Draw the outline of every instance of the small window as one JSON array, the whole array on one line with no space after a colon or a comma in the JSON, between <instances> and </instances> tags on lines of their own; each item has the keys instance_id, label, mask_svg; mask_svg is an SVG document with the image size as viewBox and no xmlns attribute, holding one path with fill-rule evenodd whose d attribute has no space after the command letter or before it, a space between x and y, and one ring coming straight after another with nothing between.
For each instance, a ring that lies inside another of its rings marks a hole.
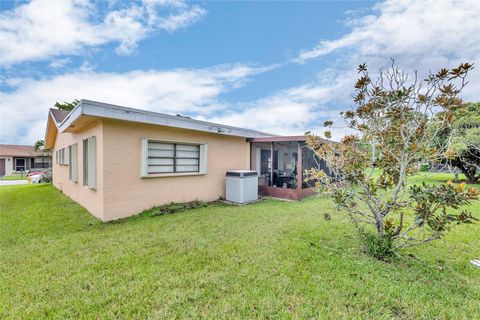
<instances>
[{"instance_id":1,"label":"small window","mask_svg":"<svg viewBox=\"0 0 480 320\"><path fill-rule=\"evenodd\" d=\"M196 144L178 143L143 139L143 144L142 161L143 159L142 172L142 176L169 174L176 174L197 173L206 174L206 144Z\"/></svg>"},{"instance_id":2,"label":"small window","mask_svg":"<svg viewBox=\"0 0 480 320\"><path fill-rule=\"evenodd\" d=\"M66 152L66 149L64 148L60 148L62 149L58 150L58 155L57 160L58 158L58 164L61 165L68 165L68 148Z\"/></svg>"},{"instance_id":3,"label":"small window","mask_svg":"<svg viewBox=\"0 0 480 320\"><path fill-rule=\"evenodd\" d=\"M92 189L96 189L96 137L94 136L83 140L83 185L88 187Z\"/></svg>"}]
</instances>

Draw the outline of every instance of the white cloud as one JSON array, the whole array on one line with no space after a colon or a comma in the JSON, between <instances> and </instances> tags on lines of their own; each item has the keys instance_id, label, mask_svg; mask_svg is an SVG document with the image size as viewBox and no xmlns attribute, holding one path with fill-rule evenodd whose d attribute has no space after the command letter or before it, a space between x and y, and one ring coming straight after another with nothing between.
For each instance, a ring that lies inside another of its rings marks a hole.
<instances>
[{"instance_id":1,"label":"white cloud","mask_svg":"<svg viewBox=\"0 0 480 320\"><path fill-rule=\"evenodd\" d=\"M8 84L14 88L8 92L0 92L0 137L2 142L17 143L31 143L43 137L48 109L58 101L69 101L83 98L155 111L159 112L208 115L224 107L218 100L219 96L246 81L251 76L268 70L272 67L257 67L235 64L194 70L188 69L179 69L167 71L133 71L126 73L105 73L92 71L87 68L76 72L39 80L29 79L9 79Z\"/></svg>"},{"instance_id":2,"label":"white cloud","mask_svg":"<svg viewBox=\"0 0 480 320\"><path fill-rule=\"evenodd\" d=\"M346 77L331 78L332 73L328 70L318 75L318 80L312 83L278 91L267 97L254 101L230 105L223 114L206 120L269 132L274 134L289 135L301 135L310 130L320 133L324 130L319 125L321 121L334 119L338 121L338 112L336 108L332 108L332 104L347 104L350 98L349 91L343 90L350 82L350 78ZM344 134L344 129L338 128L335 132L337 138Z\"/></svg>"},{"instance_id":3,"label":"white cloud","mask_svg":"<svg viewBox=\"0 0 480 320\"><path fill-rule=\"evenodd\" d=\"M451 0L435 1L395 0L389 0L374 5L375 15L370 15L347 21L353 28L351 32L336 40L323 40L313 49L301 52L295 61L303 62L326 55L340 49L348 48L365 56L397 57L402 56L435 58L446 56L453 58L473 59L479 57L480 47L479 35L480 31L480 2L476 0L455 1Z\"/></svg>"},{"instance_id":4,"label":"white cloud","mask_svg":"<svg viewBox=\"0 0 480 320\"><path fill-rule=\"evenodd\" d=\"M61 68L67 65L71 62L71 59L69 58L63 58L61 59L56 59L51 62L49 66L52 68L56 69Z\"/></svg>"},{"instance_id":5,"label":"white cloud","mask_svg":"<svg viewBox=\"0 0 480 320\"><path fill-rule=\"evenodd\" d=\"M329 119L336 121L336 127L332 130L334 138L338 139L348 132L338 112L348 109L352 102L353 85L357 75L355 71L357 65L366 61L372 71L390 64L390 58L396 58L398 66L410 72L417 68L422 76L441 67L455 67L461 62L480 62L480 18L480 4L477 0L453 1L437 1L389 0L373 6L376 14L348 20L347 25L351 27L351 32L336 40L324 40L311 50L301 52L294 61L301 63L333 53L347 53L335 57L335 67L331 67L318 75L316 80L308 84L280 91L258 100L235 106L234 110L215 117L214 121L252 128L280 134L301 134L307 129L321 134L324 130L322 121ZM480 100L480 65L470 75L470 84L465 89L462 96L467 100Z\"/></svg>"},{"instance_id":6,"label":"white cloud","mask_svg":"<svg viewBox=\"0 0 480 320\"><path fill-rule=\"evenodd\" d=\"M352 80L343 82L345 92L352 92L353 82L357 75L353 72L358 64L366 62L373 74L377 70L390 64L390 59L394 58L397 66L412 74L414 70L418 70L421 79L431 71L435 72L442 67L453 68L464 62L474 62L477 66L468 76L469 83L460 96L466 101L480 101L480 0L465 0L461 1L447 0L438 1L394 0L388 0L374 5L373 10L375 14L347 20L346 24L352 30L338 39L320 41L318 45L312 49L300 52L294 61L303 64L313 59L322 58L336 58L336 71L337 76ZM347 109L350 104L346 103L335 107L338 111Z\"/></svg>"},{"instance_id":7,"label":"white cloud","mask_svg":"<svg viewBox=\"0 0 480 320\"><path fill-rule=\"evenodd\" d=\"M134 3L125 8L112 9L104 14L100 14L100 10L88 0L49 1L33 0L29 3L19 5L11 10L0 13L0 63L5 66L27 61L33 61L47 59L59 55L80 54L83 48L100 46L110 42L119 43L115 51L119 54L129 54L135 51L138 42L154 31L161 29L170 32L186 27L198 21L206 14L206 10L196 5L191 6L182 0L170 1L157 1L147 0L139 4Z\"/></svg>"},{"instance_id":8,"label":"white cloud","mask_svg":"<svg viewBox=\"0 0 480 320\"><path fill-rule=\"evenodd\" d=\"M219 66L200 70L144 71L134 71L123 74L96 72L87 66L74 73L41 80L23 79L6 79L5 83L14 87L13 91L0 94L1 137L3 141L30 143L43 135L46 110L56 101L68 101L74 98L86 98L163 112L193 114L198 118L280 134L302 134L305 130L324 131L320 123L327 119L339 120L338 113L350 107L353 84L356 78L355 66L366 61L373 70L388 64L390 58L396 58L398 66L410 70L417 69L423 73L445 66L452 67L461 62L477 62L477 67L469 77L471 82L464 92L465 100L480 100L480 19L480 4L476 1L404 1L390 0L374 6L377 14L348 20L351 32L336 40L322 41L315 49L301 52L295 61L303 63L335 52L346 53L336 57L335 66L318 74L316 79L306 84L272 93L261 99L239 103L230 103L222 99L222 94L244 84L252 75L270 70L278 65L257 68L246 65ZM126 7L127 12L117 10L101 22L113 25L107 30L116 30L113 26L123 25L126 30L117 49L119 53L128 53L135 49L138 38L143 36L141 27L136 28L137 12ZM178 11L195 8L183 2L163 0L144 1L146 12L159 5L168 5ZM168 32L178 21L184 21L186 25L197 20L191 18L180 18L162 26ZM149 14L146 25L154 24L160 29L161 20ZM342 127L334 129L334 135L337 139L346 132ZM117 33L119 29L111 33L110 40Z\"/></svg>"},{"instance_id":9,"label":"white cloud","mask_svg":"<svg viewBox=\"0 0 480 320\"><path fill-rule=\"evenodd\" d=\"M193 5L190 10L182 12L182 13L174 15L170 15L167 17L158 19L158 25L163 29L171 32L184 27L192 24L196 22L202 18L206 14L206 10L196 5Z\"/></svg>"}]
</instances>

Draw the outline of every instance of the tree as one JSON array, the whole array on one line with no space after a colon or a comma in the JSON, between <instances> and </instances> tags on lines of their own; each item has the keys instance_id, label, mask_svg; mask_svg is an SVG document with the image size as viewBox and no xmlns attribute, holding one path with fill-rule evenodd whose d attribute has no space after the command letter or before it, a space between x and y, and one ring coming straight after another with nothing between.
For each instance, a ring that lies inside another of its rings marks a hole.
<instances>
[{"instance_id":1,"label":"tree","mask_svg":"<svg viewBox=\"0 0 480 320\"><path fill-rule=\"evenodd\" d=\"M73 108L80 102L78 101L80 100L76 99L71 102L64 102L62 103L56 102L54 106L58 109L61 110L69 111L73 110Z\"/></svg>"},{"instance_id":2,"label":"tree","mask_svg":"<svg viewBox=\"0 0 480 320\"><path fill-rule=\"evenodd\" d=\"M429 186L424 184L407 187L407 177L415 172L421 162L440 158L434 142L437 132L452 126L454 110L461 106L462 101L458 96L467 83L466 76L473 66L467 62L451 70L445 68L419 81L417 71L411 77L393 64L389 67L381 70L373 80L365 64L358 66L359 78L355 84L354 104L351 110L341 113L346 125L356 133L344 137L340 143L326 143L318 136L308 133L308 145L329 167L330 175L314 169L308 172L309 179L315 180L318 188L329 191L339 209L343 209L365 237L368 252L381 258L393 253L396 249L441 238L450 227L457 223L472 222L475 218L467 211L448 213L447 209L458 210L478 196L476 189L450 184ZM410 220L406 214L412 210L415 218ZM332 127L333 121L325 121L325 127ZM434 115L442 110L441 118ZM324 136L330 136L330 130ZM434 126L438 131L431 131Z\"/></svg>"},{"instance_id":3,"label":"tree","mask_svg":"<svg viewBox=\"0 0 480 320\"><path fill-rule=\"evenodd\" d=\"M455 121L453 122L452 126L447 128L439 135L438 144L444 143L446 137L452 137L444 154L446 161L460 169L465 175L467 179L467 183L475 183L480 179L480 175L477 175L477 171L480 171L480 102L475 103L469 103L462 105L459 109L454 112Z\"/></svg>"},{"instance_id":4,"label":"tree","mask_svg":"<svg viewBox=\"0 0 480 320\"><path fill-rule=\"evenodd\" d=\"M54 106L58 109L60 110L71 111L79 102L80 101L76 99L71 102L64 102L62 103L56 102ZM44 140L37 140L34 144L34 150L37 151L44 147Z\"/></svg>"},{"instance_id":5,"label":"tree","mask_svg":"<svg viewBox=\"0 0 480 320\"><path fill-rule=\"evenodd\" d=\"M44 147L44 140L37 140L34 145L34 150L37 151Z\"/></svg>"}]
</instances>

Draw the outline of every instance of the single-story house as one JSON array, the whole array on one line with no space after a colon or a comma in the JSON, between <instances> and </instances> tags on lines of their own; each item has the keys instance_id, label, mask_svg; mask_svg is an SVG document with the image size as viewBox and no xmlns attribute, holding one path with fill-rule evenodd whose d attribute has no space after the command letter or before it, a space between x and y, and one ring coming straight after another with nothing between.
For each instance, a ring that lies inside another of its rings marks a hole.
<instances>
[{"instance_id":1,"label":"single-story house","mask_svg":"<svg viewBox=\"0 0 480 320\"><path fill-rule=\"evenodd\" d=\"M213 201L225 196L225 172L233 169L256 170L259 175L259 189L262 194L291 199L300 199L313 193L312 189L304 182L303 169L313 166L322 166L305 145L306 137L282 137L258 131L191 119L187 117L169 115L82 99L71 112L50 109L45 139L45 148L51 149L53 156L53 185L104 222L130 216L152 207L172 202L184 202L196 200Z\"/></svg>"},{"instance_id":2,"label":"single-story house","mask_svg":"<svg viewBox=\"0 0 480 320\"><path fill-rule=\"evenodd\" d=\"M0 144L0 176L24 173L34 169L43 169L51 167L51 153L43 150L34 150L34 146L4 144Z\"/></svg>"}]
</instances>

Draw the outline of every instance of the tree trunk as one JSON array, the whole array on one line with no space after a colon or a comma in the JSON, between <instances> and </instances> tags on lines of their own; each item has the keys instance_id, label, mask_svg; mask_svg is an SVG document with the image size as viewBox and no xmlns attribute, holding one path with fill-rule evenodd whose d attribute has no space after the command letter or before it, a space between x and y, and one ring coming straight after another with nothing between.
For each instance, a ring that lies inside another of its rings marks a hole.
<instances>
[{"instance_id":1,"label":"tree trunk","mask_svg":"<svg viewBox=\"0 0 480 320\"><path fill-rule=\"evenodd\" d=\"M378 234L378 238L381 239L382 239L384 234L383 225L383 221L381 219L377 218L376 221L377 230Z\"/></svg>"}]
</instances>

